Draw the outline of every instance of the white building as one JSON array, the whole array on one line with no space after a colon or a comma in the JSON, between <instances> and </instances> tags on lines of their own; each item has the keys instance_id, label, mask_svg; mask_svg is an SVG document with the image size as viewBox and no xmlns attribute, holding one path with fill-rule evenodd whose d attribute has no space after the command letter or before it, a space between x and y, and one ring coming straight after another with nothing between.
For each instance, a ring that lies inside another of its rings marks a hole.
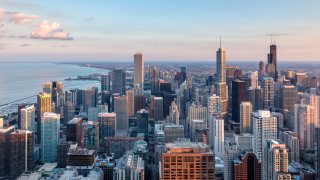
<instances>
[{"instance_id":1,"label":"white building","mask_svg":"<svg viewBox=\"0 0 320 180\"><path fill-rule=\"evenodd\" d=\"M22 109L21 110L21 129L26 130L35 131L35 109L34 105L32 105L27 107L26 107Z\"/></svg>"},{"instance_id":2,"label":"white building","mask_svg":"<svg viewBox=\"0 0 320 180\"><path fill-rule=\"evenodd\" d=\"M254 135L253 142L253 149L259 160L261 162L263 158L263 148L266 140L271 139L277 139L277 119L271 115L270 111L264 110L260 110L257 112L252 112L251 115L253 123L253 137Z\"/></svg>"}]
</instances>

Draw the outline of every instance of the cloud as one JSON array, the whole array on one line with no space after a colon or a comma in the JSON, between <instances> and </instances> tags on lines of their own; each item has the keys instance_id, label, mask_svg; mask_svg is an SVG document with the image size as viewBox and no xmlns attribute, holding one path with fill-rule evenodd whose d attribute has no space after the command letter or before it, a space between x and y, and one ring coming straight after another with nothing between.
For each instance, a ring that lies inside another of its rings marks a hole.
<instances>
[{"instance_id":1,"label":"cloud","mask_svg":"<svg viewBox=\"0 0 320 180\"><path fill-rule=\"evenodd\" d=\"M5 14L5 10L4 9L0 9L0 21L4 19Z\"/></svg>"},{"instance_id":2,"label":"cloud","mask_svg":"<svg viewBox=\"0 0 320 180\"><path fill-rule=\"evenodd\" d=\"M16 12L6 12L7 16L8 14L8 19L16 24L21 25L19 24L24 24L29 23L33 20L37 18L38 18L38 16L25 14L24 13Z\"/></svg>"},{"instance_id":3,"label":"cloud","mask_svg":"<svg viewBox=\"0 0 320 180\"><path fill-rule=\"evenodd\" d=\"M60 23L55 22L51 23L47 21L44 21L40 23L32 33L31 36L31 38L36 39L51 40L49 39L62 40L73 40L73 39L68 32L64 32L60 25Z\"/></svg>"},{"instance_id":4,"label":"cloud","mask_svg":"<svg viewBox=\"0 0 320 180\"><path fill-rule=\"evenodd\" d=\"M22 44L19 46L24 47L31 46L31 44Z\"/></svg>"}]
</instances>

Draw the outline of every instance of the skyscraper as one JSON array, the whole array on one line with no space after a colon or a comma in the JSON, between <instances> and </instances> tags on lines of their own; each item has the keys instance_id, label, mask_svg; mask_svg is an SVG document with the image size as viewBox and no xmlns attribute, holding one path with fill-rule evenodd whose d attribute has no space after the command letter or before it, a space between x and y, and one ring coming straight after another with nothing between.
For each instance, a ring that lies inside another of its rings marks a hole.
<instances>
[{"instance_id":1,"label":"skyscraper","mask_svg":"<svg viewBox=\"0 0 320 180\"><path fill-rule=\"evenodd\" d=\"M127 90L126 93L127 103L128 109L127 107L128 111L128 115L129 117L134 116L135 112L134 111L135 107L133 106L135 105L134 100L135 100L134 95L134 90L130 89L132 90Z\"/></svg>"},{"instance_id":2,"label":"skyscraper","mask_svg":"<svg viewBox=\"0 0 320 180\"><path fill-rule=\"evenodd\" d=\"M240 105L240 133L252 133L252 129L251 124L252 126L251 120L252 104L249 102L242 101Z\"/></svg>"},{"instance_id":3,"label":"skyscraper","mask_svg":"<svg viewBox=\"0 0 320 180\"><path fill-rule=\"evenodd\" d=\"M274 69L274 76L272 76L272 77L276 82L278 77L277 62L277 46L275 44L271 44L270 47L270 53L268 55L268 65L273 65ZM271 72L270 70L269 72Z\"/></svg>"},{"instance_id":4,"label":"skyscraper","mask_svg":"<svg viewBox=\"0 0 320 180\"><path fill-rule=\"evenodd\" d=\"M213 122L214 126L214 151L215 155L221 158L225 157L224 156L224 120L220 118L215 118Z\"/></svg>"},{"instance_id":5,"label":"skyscraper","mask_svg":"<svg viewBox=\"0 0 320 180\"><path fill-rule=\"evenodd\" d=\"M41 132L41 162L46 163L50 162L48 163L56 162L57 160L57 149L56 149L59 142L60 136L60 115L58 114L45 112L43 116L43 120L41 122L41 127L42 131Z\"/></svg>"},{"instance_id":6,"label":"skyscraper","mask_svg":"<svg viewBox=\"0 0 320 180\"><path fill-rule=\"evenodd\" d=\"M32 171L33 167L32 165L33 163L34 138L34 134L32 131L24 130L16 130L10 134L10 140L9 138L10 146L10 177L14 179L20 176L23 172Z\"/></svg>"},{"instance_id":7,"label":"skyscraper","mask_svg":"<svg viewBox=\"0 0 320 180\"><path fill-rule=\"evenodd\" d=\"M102 74L101 77L101 92L104 91L110 91L110 79L111 81L110 76L110 74Z\"/></svg>"},{"instance_id":8,"label":"skyscraper","mask_svg":"<svg viewBox=\"0 0 320 180\"><path fill-rule=\"evenodd\" d=\"M180 179L196 179L209 180L215 179L215 155L211 150L208 145L201 143L197 143L186 140L182 140L180 141L176 141L172 143L166 143L166 151L162 155L162 164L161 170L162 176L161 176L163 180ZM201 166L196 164L201 163Z\"/></svg>"},{"instance_id":9,"label":"skyscraper","mask_svg":"<svg viewBox=\"0 0 320 180\"><path fill-rule=\"evenodd\" d=\"M285 111L289 111L293 112L294 110L294 104L296 104L297 100L297 89L293 86L282 85L280 89L280 100L279 105L280 103L280 110L281 108L283 112Z\"/></svg>"},{"instance_id":10,"label":"skyscraper","mask_svg":"<svg viewBox=\"0 0 320 180\"><path fill-rule=\"evenodd\" d=\"M162 97L158 97L152 96L151 98L150 109L151 117L155 119L156 120L163 120L163 99Z\"/></svg>"},{"instance_id":11,"label":"skyscraper","mask_svg":"<svg viewBox=\"0 0 320 180\"><path fill-rule=\"evenodd\" d=\"M220 82L226 82L226 51L225 49L221 47L221 43L219 48L216 54L217 56L216 55L217 61L216 60L217 71L216 69L217 73L217 81Z\"/></svg>"},{"instance_id":12,"label":"skyscraper","mask_svg":"<svg viewBox=\"0 0 320 180\"><path fill-rule=\"evenodd\" d=\"M285 144L281 143L279 140L275 140L271 139L270 140L266 140L264 148L265 148L264 152L264 156L262 166L263 164L262 172L262 176L264 180L280 180L278 179L287 180L291 180L291 176L288 172L288 164L289 166L288 157L288 151L286 148Z\"/></svg>"},{"instance_id":13,"label":"skyscraper","mask_svg":"<svg viewBox=\"0 0 320 180\"><path fill-rule=\"evenodd\" d=\"M208 115L221 116L221 97L220 97L215 94L212 95L207 97L207 101Z\"/></svg>"},{"instance_id":14,"label":"skyscraper","mask_svg":"<svg viewBox=\"0 0 320 180\"><path fill-rule=\"evenodd\" d=\"M129 126L128 113L127 99L126 96L119 96L114 98L114 111L116 114L116 131L121 130L128 130Z\"/></svg>"},{"instance_id":15,"label":"skyscraper","mask_svg":"<svg viewBox=\"0 0 320 180\"><path fill-rule=\"evenodd\" d=\"M248 101L248 96L247 85L246 81L241 80L237 79L232 81L232 120L236 122L240 122L240 106L241 102L246 101Z\"/></svg>"},{"instance_id":16,"label":"skyscraper","mask_svg":"<svg viewBox=\"0 0 320 180\"><path fill-rule=\"evenodd\" d=\"M216 68L217 75L216 73L217 78L217 82L215 83L216 93L217 95L221 97L221 116L224 120L226 118L228 105L228 89L226 83L226 53L225 49L221 47L221 39L220 42L220 47L217 52L216 55Z\"/></svg>"},{"instance_id":17,"label":"skyscraper","mask_svg":"<svg viewBox=\"0 0 320 180\"><path fill-rule=\"evenodd\" d=\"M37 95L37 139L39 144L41 141L41 129L42 117L45 112L52 112L52 98L51 94L45 93L41 93Z\"/></svg>"},{"instance_id":18,"label":"skyscraper","mask_svg":"<svg viewBox=\"0 0 320 180\"><path fill-rule=\"evenodd\" d=\"M262 166L257 157L254 153L250 152L246 152L245 154L242 154L237 158L233 160L234 170L233 180L242 180L246 179L251 180L261 180L262 170Z\"/></svg>"},{"instance_id":19,"label":"skyscraper","mask_svg":"<svg viewBox=\"0 0 320 180\"><path fill-rule=\"evenodd\" d=\"M112 72L112 93L120 93L120 95L125 95L126 76L126 74L124 70L122 69L113 69Z\"/></svg>"},{"instance_id":20,"label":"skyscraper","mask_svg":"<svg viewBox=\"0 0 320 180\"><path fill-rule=\"evenodd\" d=\"M104 137L111 137L115 135L116 133L116 121L117 123L116 117L116 113L99 113L99 119L98 117L99 126L99 130L100 136L99 134L100 139L104 139Z\"/></svg>"},{"instance_id":21,"label":"skyscraper","mask_svg":"<svg viewBox=\"0 0 320 180\"><path fill-rule=\"evenodd\" d=\"M270 111L264 110L260 110L257 112L252 112L251 116L253 123L253 136L254 134L253 143L253 148L254 152L257 156L260 163L263 159L263 148L266 140L271 139L277 139L277 121L276 117L271 116L271 115Z\"/></svg>"},{"instance_id":22,"label":"skyscraper","mask_svg":"<svg viewBox=\"0 0 320 180\"><path fill-rule=\"evenodd\" d=\"M250 73L250 87L254 88L254 89L258 88L259 84L258 85L259 74L258 76L258 71L253 71L251 72Z\"/></svg>"},{"instance_id":23,"label":"skyscraper","mask_svg":"<svg viewBox=\"0 0 320 180\"><path fill-rule=\"evenodd\" d=\"M223 173L224 175L224 179L229 180L233 179L234 172L233 161L233 160L239 156L240 152L238 148L238 146L235 142L229 141L225 143L225 149L223 161L224 165Z\"/></svg>"},{"instance_id":24,"label":"skyscraper","mask_svg":"<svg viewBox=\"0 0 320 180\"><path fill-rule=\"evenodd\" d=\"M10 126L10 127L2 129L0 129L0 150L1 154L0 159L0 179L1 179L10 172L10 135L13 131L14 133L15 128L14 126Z\"/></svg>"},{"instance_id":25,"label":"skyscraper","mask_svg":"<svg viewBox=\"0 0 320 180\"><path fill-rule=\"evenodd\" d=\"M67 142L77 142L80 146L81 142L81 134L82 122L83 122L81 118L72 118L66 125L66 138Z\"/></svg>"},{"instance_id":26,"label":"skyscraper","mask_svg":"<svg viewBox=\"0 0 320 180\"><path fill-rule=\"evenodd\" d=\"M273 110L274 108L274 82L273 78L269 77L264 77L262 81L262 94L263 104L263 108L267 110Z\"/></svg>"},{"instance_id":27,"label":"skyscraper","mask_svg":"<svg viewBox=\"0 0 320 180\"><path fill-rule=\"evenodd\" d=\"M177 125L180 124L180 115L178 107L175 100L173 101L172 101L169 112L169 123L172 123Z\"/></svg>"},{"instance_id":28,"label":"skyscraper","mask_svg":"<svg viewBox=\"0 0 320 180\"><path fill-rule=\"evenodd\" d=\"M25 130L29 130L34 132L35 130L35 109L34 105L30 105L32 106L28 106L22 109L21 110L21 129Z\"/></svg>"},{"instance_id":29,"label":"skyscraper","mask_svg":"<svg viewBox=\"0 0 320 180\"><path fill-rule=\"evenodd\" d=\"M143 87L144 79L144 61L143 54L141 53L138 53L134 54L134 84L140 84L141 87Z\"/></svg>"}]
</instances>

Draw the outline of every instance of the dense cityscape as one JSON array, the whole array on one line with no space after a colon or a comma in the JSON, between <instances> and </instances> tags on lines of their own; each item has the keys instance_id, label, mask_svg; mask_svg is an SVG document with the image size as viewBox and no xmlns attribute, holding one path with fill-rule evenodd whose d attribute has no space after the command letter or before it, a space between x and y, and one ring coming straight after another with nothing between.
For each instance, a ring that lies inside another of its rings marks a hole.
<instances>
[{"instance_id":1,"label":"dense cityscape","mask_svg":"<svg viewBox=\"0 0 320 180\"><path fill-rule=\"evenodd\" d=\"M93 1L64 0L0 0L0 180L320 180L320 1L278 0L259 1L251 0L231 0L225 1L203 0L113 0Z\"/></svg>"},{"instance_id":2,"label":"dense cityscape","mask_svg":"<svg viewBox=\"0 0 320 180\"><path fill-rule=\"evenodd\" d=\"M234 65L227 66L227 50L220 46L216 52L215 68L208 66L198 69L196 65L188 67L170 63L145 66L144 55L140 53L133 54L133 65L124 65L107 70L105 74L98 75L100 86L83 89L76 88L65 91L63 82L43 82L42 87L43 91L36 96L36 102L19 104L14 111L0 118L0 177L4 179L104 179L112 180L179 179L299 179L319 179L320 161L319 157L320 147L320 117L319 80L318 75L296 69L279 69L277 63L277 45L272 43L266 61L255 62L258 69L242 67ZM98 64L88 64L84 66L98 66L106 68Z\"/></svg>"}]
</instances>

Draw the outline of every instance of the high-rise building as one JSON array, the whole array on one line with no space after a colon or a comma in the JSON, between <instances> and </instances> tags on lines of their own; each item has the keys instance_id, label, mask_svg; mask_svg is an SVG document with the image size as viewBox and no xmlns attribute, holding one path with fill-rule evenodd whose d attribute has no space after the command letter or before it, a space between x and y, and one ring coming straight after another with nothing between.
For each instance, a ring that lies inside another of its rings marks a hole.
<instances>
[{"instance_id":1,"label":"high-rise building","mask_svg":"<svg viewBox=\"0 0 320 180\"><path fill-rule=\"evenodd\" d=\"M216 59L217 71L216 69L217 75L217 81L220 82L226 82L226 51L225 49L220 47L217 52L216 55L217 61Z\"/></svg>"},{"instance_id":2,"label":"high-rise building","mask_svg":"<svg viewBox=\"0 0 320 180\"><path fill-rule=\"evenodd\" d=\"M142 95L135 95L134 98L134 113L135 115L138 111L142 109L146 109L146 96Z\"/></svg>"},{"instance_id":3,"label":"high-rise building","mask_svg":"<svg viewBox=\"0 0 320 180\"><path fill-rule=\"evenodd\" d=\"M112 93L120 93L120 95L125 95L125 91L126 87L125 89L126 81L126 74L124 70L122 69L113 69L112 72Z\"/></svg>"},{"instance_id":4,"label":"high-rise building","mask_svg":"<svg viewBox=\"0 0 320 180\"><path fill-rule=\"evenodd\" d=\"M226 83L224 82L217 82L216 84L215 82L215 87L217 96L221 97L221 116L224 120L226 118L228 110L228 87Z\"/></svg>"},{"instance_id":5,"label":"high-rise building","mask_svg":"<svg viewBox=\"0 0 320 180\"><path fill-rule=\"evenodd\" d=\"M150 107L151 117L152 117L156 120L163 120L163 99L162 97L158 97L152 96L151 98L151 102Z\"/></svg>"},{"instance_id":6,"label":"high-rise building","mask_svg":"<svg viewBox=\"0 0 320 180\"><path fill-rule=\"evenodd\" d=\"M144 58L142 53L137 53L135 54L134 55L134 84L140 84L141 87L143 87L144 79Z\"/></svg>"},{"instance_id":7,"label":"high-rise building","mask_svg":"<svg viewBox=\"0 0 320 180\"><path fill-rule=\"evenodd\" d=\"M127 151L118 161L115 167L114 168L114 174L113 179L117 179L139 180L143 180L148 177L145 177L145 162L142 157L138 156L140 155L136 155L131 151Z\"/></svg>"},{"instance_id":8,"label":"high-rise building","mask_svg":"<svg viewBox=\"0 0 320 180\"><path fill-rule=\"evenodd\" d=\"M60 136L60 115L58 114L45 112L43 116L43 119L41 123L41 130L42 128L41 135L41 162L45 163L49 163L56 162L57 160L57 149L56 149L59 142Z\"/></svg>"},{"instance_id":9,"label":"high-rise building","mask_svg":"<svg viewBox=\"0 0 320 180\"><path fill-rule=\"evenodd\" d=\"M71 141L72 142L77 142L80 146L81 142L81 135L82 121L83 123L82 118L73 118L67 123L66 128L66 138L67 142Z\"/></svg>"},{"instance_id":10,"label":"high-rise building","mask_svg":"<svg viewBox=\"0 0 320 180\"><path fill-rule=\"evenodd\" d=\"M1 152L0 161L0 179L3 179L5 175L9 174L10 170L10 135L13 131L14 133L15 128L14 126L10 126L10 127L4 129L0 129L0 154Z\"/></svg>"},{"instance_id":11,"label":"high-rise building","mask_svg":"<svg viewBox=\"0 0 320 180\"><path fill-rule=\"evenodd\" d=\"M151 94L154 95L160 91L159 73L159 72L156 66L153 66L152 70L151 71Z\"/></svg>"},{"instance_id":12,"label":"high-rise building","mask_svg":"<svg viewBox=\"0 0 320 180\"><path fill-rule=\"evenodd\" d=\"M258 76L258 71L254 71L250 72L250 87L255 88L253 89L258 88L259 84L258 85L259 74Z\"/></svg>"},{"instance_id":13,"label":"high-rise building","mask_svg":"<svg viewBox=\"0 0 320 180\"><path fill-rule=\"evenodd\" d=\"M294 110L294 104L296 104L297 100L297 89L293 86L282 85L280 89L280 99L279 106L280 104L280 109L282 109L282 111L289 111L293 112Z\"/></svg>"},{"instance_id":14,"label":"high-rise building","mask_svg":"<svg viewBox=\"0 0 320 180\"><path fill-rule=\"evenodd\" d=\"M295 133L291 131L282 131L284 132L279 132L279 138L286 146L289 152L288 151L289 162L299 162L300 158L299 150L300 152L299 145L299 140Z\"/></svg>"},{"instance_id":15,"label":"high-rise building","mask_svg":"<svg viewBox=\"0 0 320 180\"><path fill-rule=\"evenodd\" d=\"M179 139L184 138L184 127L182 125L170 124L165 124L163 128L163 129L165 136L165 143L173 142Z\"/></svg>"},{"instance_id":16,"label":"high-rise building","mask_svg":"<svg viewBox=\"0 0 320 180\"><path fill-rule=\"evenodd\" d=\"M197 136L197 131L201 131L206 129L207 126L204 120L192 120L191 125L191 130L189 135L190 139L194 142L198 142L199 140L199 138L201 139L201 137L200 137Z\"/></svg>"},{"instance_id":17,"label":"high-rise building","mask_svg":"<svg viewBox=\"0 0 320 180\"><path fill-rule=\"evenodd\" d=\"M215 94L212 95L207 97L207 103L208 115L221 116L221 97L220 97Z\"/></svg>"},{"instance_id":18,"label":"high-rise building","mask_svg":"<svg viewBox=\"0 0 320 180\"><path fill-rule=\"evenodd\" d=\"M65 125L72 119L74 118L75 112L76 108L75 110L75 106L72 102L68 102L64 104L63 109L63 121L64 119L63 124Z\"/></svg>"},{"instance_id":19,"label":"high-rise building","mask_svg":"<svg viewBox=\"0 0 320 180\"><path fill-rule=\"evenodd\" d=\"M247 88L248 90L247 83L248 82L238 79L232 81L232 120L239 123L240 121L240 106L241 102L246 101L248 101L248 93Z\"/></svg>"},{"instance_id":20,"label":"high-rise building","mask_svg":"<svg viewBox=\"0 0 320 180\"><path fill-rule=\"evenodd\" d=\"M262 166L262 179L267 180L277 180L281 179L284 180L291 180L291 176L288 172L288 164L289 166L288 157L288 151L286 148L285 144L281 143L279 140L269 139L271 140L266 140L264 148L264 154Z\"/></svg>"},{"instance_id":21,"label":"high-rise building","mask_svg":"<svg viewBox=\"0 0 320 180\"><path fill-rule=\"evenodd\" d=\"M253 149L259 160L261 162L263 158L263 148L266 140L271 139L277 139L277 121L276 117L271 116L271 115L270 111L264 110L260 110L257 112L252 112L251 115L253 126L253 137L254 135L253 144Z\"/></svg>"},{"instance_id":22,"label":"high-rise building","mask_svg":"<svg viewBox=\"0 0 320 180\"><path fill-rule=\"evenodd\" d=\"M169 123L172 123L177 125L180 124L180 115L178 107L175 100L173 101L172 101L169 112L169 118L168 116Z\"/></svg>"},{"instance_id":23,"label":"high-rise building","mask_svg":"<svg viewBox=\"0 0 320 180\"><path fill-rule=\"evenodd\" d=\"M225 157L224 156L224 120L220 118L215 118L213 122L214 126L214 151L215 155L221 158Z\"/></svg>"},{"instance_id":24,"label":"high-rise building","mask_svg":"<svg viewBox=\"0 0 320 180\"><path fill-rule=\"evenodd\" d=\"M204 120L204 121L207 125L208 119L208 114L207 107L201 106L197 106L194 104L193 104L189 107L188 112L188 117L186 124L183 124L187 131L188 132L190 133L190 131L192 120Z\"/></svg>"},{"instance_id":25,"label":"high-rise building","mask_svg":"<svg viewBox=\"0 0 320 180\"><path fill-rule=\"evenodd\" d=\"M116 134L116 126L117 118L116 113L99 113L99 115L98 119L99 125L100 139L104 139L104 137L108 137L113 136Z\"/></svg>"},{"instance_id":26,"label":"high-rise building","mask_svg":"<svg viewBox=\"0 0 320 180\"><path fill-rule=\"evenodd\" d=\"M176 141L172 143L166 143L166 151L162 155L161 171L162 175L161 176L163 180L180 179L200 179L204 180L215 179L215 156L207 144L191 142L186 140L184 141ZM201 165L197 164L201 163Z\"/></svg>"},{"instance_id":27,"label":"high-rise building","mask_svg":"<svg viewBox=\"0 0 320 180\"><path fill-rule=\"evenodd\" d=\"M274 108L274 82L273 78L269 77L264 77L262 81L262 94L263 104L263 108L269 110L273 110Z\"/></svg>"},{"instance_id":28,"label":"high-rise building","mask_svg":"<svg viewBox=\"0 0 320 180\"><path fill-rule=\"evenodd\" d=\"M253 148L253 135L248 133L244 133L246 134L234 134L234 138L236 143L237 143L239 150L252 150Z\"/></svg>"},{"instance_id":29,"label":"high-rise building","mask_svg":"<svg viewBox=\"0 0 320 180\"><path fill-rule=\"evenodd\" d=\"M317 175L317 179L320 179L320 138L317 138L316 141L316 165ZM318 127L315 129L316 137L320 137L320 127Z\"/></svg>"},{"instance_id":30,"label":"high-rise building","mask_svg":"<svg viewBox=\"0 0 320 180\"><path fill-rule=\"evenodd\" d=\"M259 64L259 79L260 79L264 76L265 72L265 65L263 61L260 61Z\"/></svg>"},{"instance_id":31,"label":"high-rise building","mask_svg":"<svg viewBox=\"0 0 320 180\"><path fill-rule=\"evenodd\" d=\"M262 90L260 86L255 89L254 89L250 87L249 88L247 91L248 91L248 101L250 101L252 105L253 109L253 111L257 111L263 109L262 94Z\"/></svg>"},{"instance_id":32,"label":"high-rise building","mask_svg":"<svg viewBox=\"0 0 320 180\"><path fill-rule=\"evenodd\" d=\"M254 180L261 180L262 169L261 165L262 166L257 157L254 153L250 152L247 152L243 154L240 154L239 158L237 158L233 160L234 170L233 178L231 179L238 180L243 180L247 179Z\"/></svg>"},{"instance_id":33,"label":"high-rise building","mask_svg":"<svg viewBox=\"0 0 320 180\"><path fill-rule=\"evenodd\" d=\"M114 111L116 114L116 131L121 130L128 130L129 126L128 113L127 99L126 96L119 96L114 98Z\"/></svg>"},{"instance_id":34,"label":"high-rise building","mask_svg":"<svg viewBox=\"0 0 320 180\"><path fill-rule=\"evenodd\" d=\"M187 67L183 66L181 68L181 74L180 83L178 84L181 84L188 79L187 78L186 68Z\"/></svg>"},{"instance_id":35,"label":"high-rise building","mask_svg":"<svg viewBox=\"0 0 320 180\"><path fill-rule=\"evenodd\" d=\"M32 131L24 130L16 130L10 134L9 143L10 141L10 177L14 179L18 177L24 172L32 171L33 167L33 161L34 139L34 134Z\"/></svg>"},{"instance_id":36,"label":"high-rise building","mask_svg":"<svg viewBox=\"0 0 320 180\"><path fill-rule=\"evenodd\" d=\"M299 139L300 146L300 150L303 151L307 151L311 149L314 149L315 135L315 129L318 125L318 118L317 120L318 109L314 106L310 104L295 104L294 119L295 124L294 127L294 131Z\"/></svg>"},{"instance_id":37,"label":"high-rise building","mask_svg":"<svg viewBox=\"0 0 320 180\"><path fill-rule=\"evenodd\" d=\"M251 120L252 104L249 102L242 101L240 105L240 133L252 133L252 129L251 124L252 126Z\"/></svg>"},{"instance_id":38,"label":"high-rise building","mask_svg":"<svg viewBox=\"0 0 320 180\"><path fill-rule=\"evenodd\" d=\"M224 179L229 180L233 179L234 172L233 161L236 158L240 155L240 150L239 152L238 145L234 142L230 141L225 143L225 151L223 160L224 166Z\"/></svg>"},{"instance_id":39,"label":"high-rise building","mask_svg":"<svg viewBox=\"0 0 320 180\"><path fill-rule=\"evenodd\" d=\"M135 113L134 110L135 107L133 106L135 105L134 100L135 99L134 96L134 90L130 89L132 90L127 90L126 93L127 103L128 109L127 107L128 111L128 117L134 116Z\"/></svg>"},{"instance_id":40,"label":"high-rise building","mask_svg":"<svg viewBox=\"0 0 320 180\"><path fill-rule=\"evenodd\" d=\"M61 82L51 81L53 82L47 82L43 83L43 92L50 94L51 94L52 100L53 105L54 103L54 109L56 112L60 112L63 105L63 83Z\"/></svg>"},{"instance_id":41,"label":"high-rise building","mask_svg":"<svg viewBox=\"0 0 320 180\"><path fill-rule=\"evenodd\" d=\"M101 92L104 91L110 91L110 83L111 79L110 78L110 74L102 74L101 77Z\"/></svg>"},{"instance_id":42,"label":"high-rise building","mask_svg":"<svg viewBox=\"0 0 320 180\"><path fill-rule=\"evenodd\" d=\"M20 129L33 131L34 133L35 129L35 109L34 105L30 105L32 106L28 106L22 109L21 110L21 127Z\"/></svg>"},{"instance_id":43,"label":"high-rise building","mask_svg":"<svg viewBox=\"0 0 320 180\"><path fill-rule=\"evenodd\" d=\"M52 112L52 98L51 94L45 93L41 93L37 95L37 139L39 144L41 141L41 129L42 117L45 112Z\"/></svg>"},{"instance_id":44,"label":"high-rise building","mask_svg":"<svg viewBox=\"0 0 320 180\"><path fill-rule=\"evenodd\" d=\"M273 65L274 67L274 76L271 77L276 81L277 81L278 76L277 61L277 48L275 44L271 44L270 47L270 53L268 55L268 65Z\"/></svg>"}]
</instances>

